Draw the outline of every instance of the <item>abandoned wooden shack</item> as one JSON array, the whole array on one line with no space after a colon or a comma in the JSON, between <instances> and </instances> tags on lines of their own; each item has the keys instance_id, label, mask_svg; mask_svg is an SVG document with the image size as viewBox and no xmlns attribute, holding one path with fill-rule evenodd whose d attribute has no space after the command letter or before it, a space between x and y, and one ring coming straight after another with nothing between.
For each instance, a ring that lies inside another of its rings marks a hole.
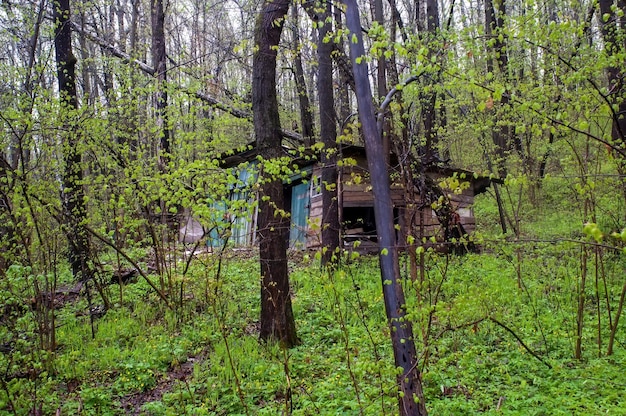
<instances>
[{"instance_id":1,"label":"abandoned wooden shack","mask_svg":"<svg viewBox=\"0 0 626 416\"><path fill-rule=\"evenodd\" d=\"M431 185L435 184L439 193L426 195L417 188L424 189L428 186L417 187L408 193L404 184L399 179L397 160L393 156L390 163L391 179L391 194L396 225L398 246L402 248L407 245L407 236L411 235L417 239L434 237L439 242L449 239L441 223L442 211L447 209L453 223L447 226L458 228L459 234L453 237L459 238L464 234L470 234L475 230L476 224L472 206L476 195L485 192L490 183L490 178L478 176L466 170L434 166L427 169L424 173ZM342 244L349 247L354 241L358 241L361 250L376 249L376 229L374 215L374 199L369 179L365 149L359 146L344 146L341 150L342 163L338 173L338 199ZM320 226L322 219L322 201L318 180L322 167L315 163L312 170L311 190L308 205L306 236L306 248L319 247L321 243ZM415 172L414 176L418 177L420 172Z\"/></svg>"},{"instance_id":2,"label":"abandoned wooden shack","mask_svg":"<svg viewBox=\"0 0 626 416\"><path fill-rule=\"evenodd\" d=\"M472 207L475 196L485 191L490 184L490 178L475 175L469 171L447 167L431 167L425 172L430 182L438 184L439 194L424 195L417 188L407 192L395 173L392 160L392 198L398 232L397 236L399 247L406 245L407 236L434 238L438 241L448 240L449 236L441 223L441 205L446 203L447 214L456 227L463 231L454 237L473 232L475 228L475 220ZM350 248L356 240L363 250L376 249L376 230L374 218L373 195L369 181L364 147L343 145L340 150L337 190L342 244ZM294 173L284 180L285 209L290 215L289 243L292 249L313 249L321 246L322 200L320 178L321 167L313 153L296 156L293 151L285 148L285 155L291 158L292 166L297 167ZM254 182L258 154L252 144L243 150L222 157L222 165L243 183ZM248 246L256 244L256 207L251 203L249 209L244 212L230 213L232 228L229 241L236 246ZM245 199L252 202L257 197L254 185L244 189L233 188L229 198L236 200ZM208 232L212 244L220 244L220 236ZM216 209L224 209L216 205Z\"/></svg>"}]
</instances>

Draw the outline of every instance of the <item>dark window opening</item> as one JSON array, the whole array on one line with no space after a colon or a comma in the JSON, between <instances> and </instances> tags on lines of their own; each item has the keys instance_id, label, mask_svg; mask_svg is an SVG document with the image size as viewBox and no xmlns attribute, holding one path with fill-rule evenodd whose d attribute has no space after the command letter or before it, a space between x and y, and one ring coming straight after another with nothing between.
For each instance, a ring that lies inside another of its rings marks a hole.
<instances>
[{"instance_id":1,"label":"dark window opening","mask_svg":"<svg viewBox=\"0 0 626 416\"><path fill-rule=\"evenodd\" d=\"M376 234L376 229L374 211L374 207L346 207L343 211L343 226L345 238L348 241L353 241L359 239L366 239L375 242L377 241Z\"/></svg>"},{"instance_id":2,"label":"dark window opening","mask_svg":"<svg viewBox=\"0 0 626 416\"><path fill-rule=\"evenodd\" d=\"M375 220L374 207L345 207L343 210L343 227L344 241L348 243L357 240L364 241L368 241L373 243L377 243L377 236ZM399 224L399 212L397 208L394 208L394 224ZM400 237L396 234L396 238Z\"/></svg>"}]
</instances>

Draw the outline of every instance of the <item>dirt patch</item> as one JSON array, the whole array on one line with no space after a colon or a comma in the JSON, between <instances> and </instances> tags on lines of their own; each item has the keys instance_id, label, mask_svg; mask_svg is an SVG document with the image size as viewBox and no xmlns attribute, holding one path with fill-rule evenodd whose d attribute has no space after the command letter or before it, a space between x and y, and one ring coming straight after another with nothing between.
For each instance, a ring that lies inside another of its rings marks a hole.
<instances>
[{"instance_id":1,"label":"dirt patch","mask_svg":"<svg viewBox=\"0 0 626 416\"><path fill-rule=\"evenodd\" d=\"M195 363L201 362L206 357L202 356L192 357L188 358L187 361L170 369L158 382L154 388L148 391L135 393L124 396L120 399L122 409L126 415L141 415L141 409L143 405L147 403L161 400L164 394L170 392L177 382L185 381L192 374Z\"/></svg>"}]
</instances>

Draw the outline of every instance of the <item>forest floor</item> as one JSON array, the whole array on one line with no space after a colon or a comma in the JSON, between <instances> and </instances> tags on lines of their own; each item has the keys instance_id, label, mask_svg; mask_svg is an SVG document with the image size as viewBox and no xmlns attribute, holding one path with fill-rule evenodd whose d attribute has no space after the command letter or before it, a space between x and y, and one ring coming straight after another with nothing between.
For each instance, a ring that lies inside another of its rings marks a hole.
<instances>
[{"instance_id":1,"label":"forest floor","mask_svg":"<svg viewBox=\"0 0 626 416\"><path fill-rule=\"evenodd\" d=\"M57 350L53 358L34 349L36 326L27 326L27 318L36 323L39 316L29 312L15 322L23 339L1 356L5 371L0 391L0 414L121 415L339 415L396 415L396 376L385 317L377 259L369 256L347 257L339 269L331 273L322 269L314 253L294 253L289 259L294 311L301 344L287 351L258 341L259 294L258 258L254 251L228 250L222 253L202 253L183 276L177 268L163 288L176 300L168 308L143 278L125 285L105 284L100 295L94 289L92 311L106 295L111 307L94 321L94 337L88 313L84 289L66 284L55 308ZM580 280L580 247L569 242L544 244L523 245L485 246L483 253L457 257L426 251L423 282L404 281L409 316L414 326L427 406L431 414L579 415L626 415L624 396L626 389L626 331L620 326L615 334L613 355L606 354L623 283L624 258L607 252L602 261L602 275L589 274L582 311L581 358L575 358ZM402 274L409 276L410 261L402 257ZM587 259L590 273L595 271L594 257Z\"/></svg>"}]
</instances>

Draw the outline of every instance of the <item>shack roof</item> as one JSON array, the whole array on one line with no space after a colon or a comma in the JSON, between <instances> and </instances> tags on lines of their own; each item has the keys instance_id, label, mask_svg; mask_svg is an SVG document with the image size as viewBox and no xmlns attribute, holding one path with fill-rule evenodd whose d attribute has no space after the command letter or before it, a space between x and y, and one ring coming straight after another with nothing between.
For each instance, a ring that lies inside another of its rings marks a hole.
<instances>
[{"instance_id":1,"label":"shack roof","mask_svg":"<svg viewBox=\"0 0 626 416\"><path fill-rule=\"evenodd\" d=\"M427 167L426 172L450 177L454 175L464 178L471 183L475 195L485 192L492 182L498 183L502 183L502 180L483 175L479 175L469 170L454 167L447 164L432 164ZM227 168L233 167L246 162L257 160L258 150L255 142L251 142L244 146L232 151L222 153L217 157L220 162L220 166ZM312 166L318 163L320 150L302 149L296 149L286 146L282 146L283 154L292 158L294 163L298 164L301 167ZM342 144L340 147L340 154L344 157L356 157L367 158L364 146L350 144ZM397 166L399 162L395 154L391 154L390 163L393 166Z\"/></svg>"},{"instance_id":2,"label":"shack roof","mask_svg":"<svg viewBox=\"0 0 626 416\"><path fill-rule=\"evenodd\" d=\"M217 156L221 167L226 168L234 167L243 163L257 160L259 153L255 142L251 142L246 145L228 152L224 152ZM286 146L282 146L283 155L292 158L292 161L302 167L315 164L317 160L317 154L310 149L296 149Z\"/></svg>"}]
</instances>

